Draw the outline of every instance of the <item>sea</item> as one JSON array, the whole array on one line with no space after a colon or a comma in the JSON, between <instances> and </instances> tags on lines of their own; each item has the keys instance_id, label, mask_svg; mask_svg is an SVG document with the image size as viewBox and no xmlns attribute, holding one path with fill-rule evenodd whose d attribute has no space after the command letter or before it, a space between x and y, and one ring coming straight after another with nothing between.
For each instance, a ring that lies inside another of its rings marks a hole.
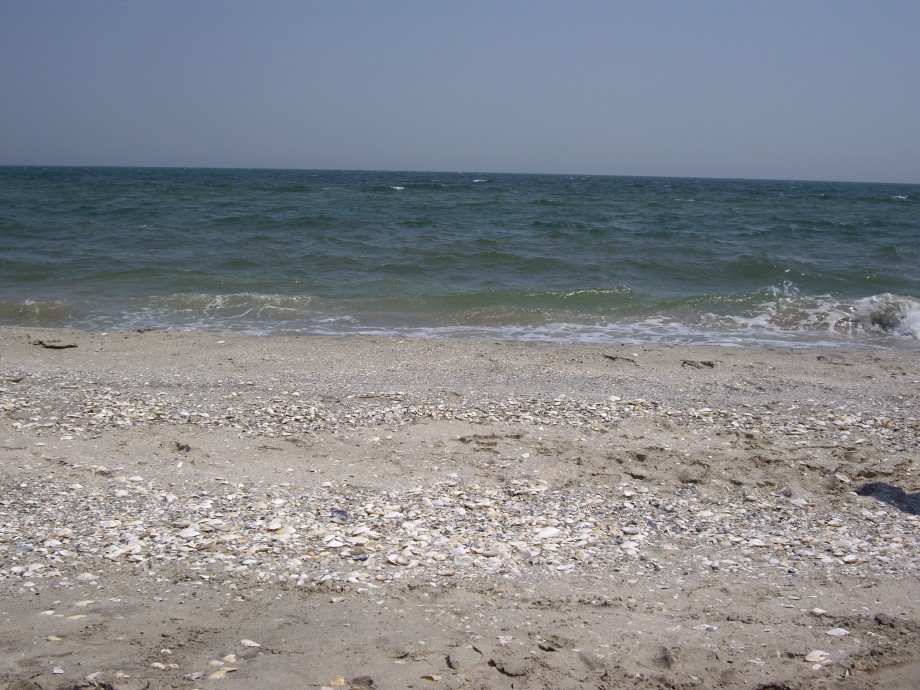
<instances>
[{"instance_id":1,"label":"sea","mask_svg":"<svg viewBox=\"0 0 920 690\"><path fill-rule=\"evenodd\" d=\"M652 343L793 347L917 348L920 344L920 185L758 180L438 172L58 167L0 167L0 324L107 331L145 329L299 335L356 335L633 344Z\"/></svg>"}]
</instances>

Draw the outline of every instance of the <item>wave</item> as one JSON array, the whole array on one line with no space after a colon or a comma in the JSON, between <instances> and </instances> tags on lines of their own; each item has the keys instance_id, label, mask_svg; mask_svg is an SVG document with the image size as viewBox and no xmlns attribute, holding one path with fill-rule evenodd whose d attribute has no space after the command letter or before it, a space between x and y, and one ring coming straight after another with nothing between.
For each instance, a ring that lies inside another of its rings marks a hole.
<instances>
[{"instance_id":1,"label":"wave","mask_svg":"<svg viewBox=\"0 0 920 690\"><path fill-rule=\"evenodd\" d=\"M532 220L529 226L535 229L558 230L570 230L583 231L590 230L599 234L603 229L576 221L560 221Z\"/></svg>"},{"instance_id":2,"label":"wave","mask_svg":"<svg viewBox=\"0 0 920 690\"><path fill-rule=\"evenodd\" d=\"M769 297L738 313L708 312L703 316L703 324L711 328L733 327L739 329L783 334L792 337L801 336L804 340L817 338L823 335L851 341L881 342L892 336L913 341L920 340L920 300L913 297L884 293L856 299L841 299L829 295L809 296L801 294L793 284L787 284L781 287L765 290Z\"/></svg>"},{"instance_id":3,"label":"wave","mask_svg":"<svg viewBox=\"0 0 920 690\"><path fill-rule=\"evenodd\" d=\"M441 224L436 220L432 218L418 217L420 218L408 218L402 219L396 222L396 225L408 228L418 228L439 227Z\"/></svg>"},{"instance_id":4,"label":"wave","mask_svg":"<svg viewBox=\"0 0 920 690\"><path fill-rule=\"evenodd\" d=\"M145 309L182 313L195 313L210 317L217 317L230 320L256 317L261 319L283 320L300 318L314 312L310 305L314 302L314 297L295 295L291 296L250 293L241 293L221 295L179 293L161 297L151 297L144 299Z\"/></svg>"},{"instance_id":5,"label":"wave","mask_svg":"<svg viewBox=\"0 0 920 690\"><path fill-rule=\"evenodd\" d=\"M20 300L0 301L0 323L23 326L48 327L58 326L71 320L77 315L77 306L71 301L59 299L43 300L24 299Z\"/></svg>"},{"instance_id":6,"label":"wave","mask_svg":"<svg viewBox=\"0 0 920 690\"><path fill-rule=\"evenodd\" d=\"M838 345L894 346L920 341L920 299L886 293L853 300L842 300L827 296L804 296L791 283L780 288L769 288L750 294L721 294L665 299L634 291L624 286L564 291L526 291L488 290L472 293L419 295L409 298L335 299L312 297L244 294L220 296L180 295L156 300L150 308L193 314L213 325L233 326L236 322L256 331L326 332L420 335L450 334L456 337L483 335L512 339L635 340L681 343L710 342L724 344L766 343L791 346Z\"/></svg>"},{"instance_id":7,"label":"wave","mask_svg":"<svg viewBox=\"0 0 920 690\"><path fill-rule=\"evenodd\" d=\"M691 297L663 298L621 286L566 290L484 290L466 293L430 293L401 297L365 297L351 298L296 294L291 295L244 292L229 294L182 293L91 301L63 300L0 300L0 323L21 326L65 326L97 330L126 330L146 328L280 334L396 335L434 337L478 337L508 339L595 342L656 342L678 344L765 345L792 347L836 346L857 347L916 347L920 336L920 299L886 292L854 299L802 294L796 286L789 283L751 293L698 295Z\"/></svg>"},{"instance_id":8,"label":"wave","mask_svg":"<svg viewBox=\"0 0 920 690\"><path fill-rule=\"evenodd\" d=\"M851 312L846 321L854 327L920 339L920 300L910 297L886 293L856 300L845 306Z\"/></svg>"},{"instance_id":9,"label":"wave","mask_svg":"<svg viewBox=\"0 0 920 690\"><path fill-rule=\"evenodd\" d=\"M452 186L438 181L414 182L409 181L407 182L400 182L397 184L375 184L368 189L373 192L386 192L411 190L422 191L444 191L452 188Z\"/></svg>"},{"instance_id":10,"label":"wave","mask_svg":"<svg viewBox=\"0 0 920 690\"><path fill-rule=\"evenodd\" d=\"M342 218L327 214L320 214L313 216L303 216L291 218L284 218L276 220L275 223L279 228L331 228L354 227L355 223Z\"/></svg>"}]
</instances>

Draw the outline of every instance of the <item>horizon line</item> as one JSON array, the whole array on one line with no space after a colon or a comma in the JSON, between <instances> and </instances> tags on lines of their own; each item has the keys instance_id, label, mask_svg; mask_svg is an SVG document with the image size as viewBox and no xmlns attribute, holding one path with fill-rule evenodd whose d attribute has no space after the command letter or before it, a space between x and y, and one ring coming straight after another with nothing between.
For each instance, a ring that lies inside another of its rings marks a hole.
<instances>
[{"instance_id":1,"label":"horizon line","mask_svg":"<svg viewBox=\"0 0 920 690\"><path fill-rule=\"evenodd\" d=\"M241 166L167 165L56 164L14 164L0 163L0 168L28 168L125 169L178 170L220 170L322 172L359 172L424 174L444 174L459 175L470 174L493 175L510 175L600 177L697 180L724 180L766 182L793 182L894 185L919 186L920 181L912 182L885 180L858 180L782 177L730 177L714 175L664 175L608 173L562 172L538 172L470 170L404 169L392 168L332 168Z\"/></svg>"}]
</instances>

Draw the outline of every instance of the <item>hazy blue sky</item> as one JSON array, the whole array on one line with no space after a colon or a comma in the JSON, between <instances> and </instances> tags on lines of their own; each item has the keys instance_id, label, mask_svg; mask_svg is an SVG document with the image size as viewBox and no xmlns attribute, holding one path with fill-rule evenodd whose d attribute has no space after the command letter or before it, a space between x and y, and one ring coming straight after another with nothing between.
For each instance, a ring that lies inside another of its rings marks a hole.
<instances>
[{"instance_id":1,"label":"hazy blue sky","mask_svg":"<svg viewBox=\"0 0 920 690\"><path fill-rule=\"evenodd\" d=\"M0 0L0 164L146 165L547 172L920 182L920 0L611 0L605 1L481 0L357 0L236 2L232 0Z\"/></svg>"}]
</instances>

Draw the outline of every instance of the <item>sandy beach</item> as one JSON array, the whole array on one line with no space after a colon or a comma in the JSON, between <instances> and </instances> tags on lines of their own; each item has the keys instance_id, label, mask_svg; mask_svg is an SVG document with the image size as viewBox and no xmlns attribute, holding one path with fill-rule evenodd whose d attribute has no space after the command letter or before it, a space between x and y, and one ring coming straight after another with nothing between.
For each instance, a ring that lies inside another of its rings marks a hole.
<instances>
[{"instance_id":1,"label":"sandy beach","mask_svg":"<svg viewBox=\"0 0 920 690\"><path fill-rule=\"evenodd\" d=\"M337 337L254 337L198 333L81 331L1 328L0 338L0 688L410 688L450 689L622 688L910 688L920 676L920 354L917 350L724 348Z\"/></svg>"}]
</instances>

